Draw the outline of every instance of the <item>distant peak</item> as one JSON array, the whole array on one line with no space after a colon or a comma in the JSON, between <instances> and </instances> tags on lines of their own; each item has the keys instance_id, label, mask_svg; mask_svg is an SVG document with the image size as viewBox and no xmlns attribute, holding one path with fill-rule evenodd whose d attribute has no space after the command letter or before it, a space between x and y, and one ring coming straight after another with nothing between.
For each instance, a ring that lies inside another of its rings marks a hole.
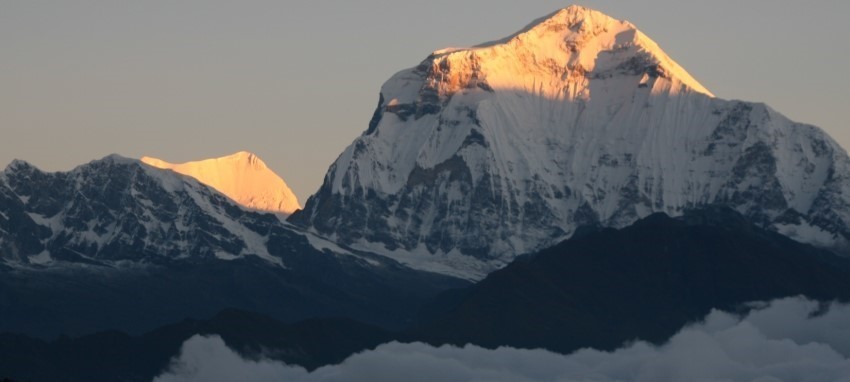
<instances>
[{"instance_id":1,"label":"distant peak","mask_svg":"<svg viewBox=\"0 0 850 382\"><path fill-rule=\"evenodd\" d=\"M141 161L152 166L162 168L166 168L170 169L176 167L200 162L219 161L225 161L243 163L257 166L266 167L265 163L256 154L246 151L240 151L235 153L219 157L197 161L193 161L181 163L171 163L157 158L146 156L141 157Z\"/></svg>"},{"instance_id":2,"label":"distant peak","mask_svg":"<svg viewBox=\"0 0 850 382\"><path fill-rule=\"evenodd\" d=\"M117 154L113 153L105 156L99 159L92 160L87 164L78 167L83 167L93 165L101 165L99 164L108 165L127 165L138 164L140 160L130 158Z\"/></svg>"},{"instance_id":3,"label":"distant peak","mask_svg":"<svg viewBox=\"0 0 850 382\"><path fill-rule=\"evenodd\" d=\"M290 214L301 207L298 200L283 180L271 170L266 165L257 155L247 151L240 151L233 154L216 158L175 164L159 159L145 156L140 159L143 163L157 168L171 170L178 173L192 177L224 194L243 206L257 210L286 214Z\"/></svg>"},{"instance_id":4,"label":"distant peak","mask_svg":"<svg viewBox=\"0 0 850 382\"><path fill-rule=\"evenodd\" d=\"M254 154L250 152L246 151L241 151L234 153L220 158L220 159L227 158L237 159L244 160L248 160L253 159L258 157Z\"/></svg>"},{"instance_id":5,"label":"distant peak","mask_svg":"<svg viewBox=\"0 0 850 382\"><path fill-rule=\"evenodd\" d=\"M29 168L33 168L36 166L34 166L28 162L20 159L14 159L6 166L5 171L19 171L23 169Z\"/></svg>"},{"instance_id":6,"label":"distant peak","mask_svg":"<svg viewBox=\"0 0 850 382\"><path fill-rule=\"evenodd\" d=\"M109 161L119 163L128 163L137 162L137 160L131 158L125 157L121 155L113 153L106 156L99 160L102 161Z\"/></svg>"},{"instance_id":7,"label":"distant peak","mask_svg":"<svg viewBox=\"0 0 850 382\"><path fill-rule=\"evenodd\" d=\"M246 151L239 151L239 152L223 157L217 159L222 160L227 159L249 164L256 167L267 168L266 164L256 155L250 152Z\"/></svg>"}]
</instances>

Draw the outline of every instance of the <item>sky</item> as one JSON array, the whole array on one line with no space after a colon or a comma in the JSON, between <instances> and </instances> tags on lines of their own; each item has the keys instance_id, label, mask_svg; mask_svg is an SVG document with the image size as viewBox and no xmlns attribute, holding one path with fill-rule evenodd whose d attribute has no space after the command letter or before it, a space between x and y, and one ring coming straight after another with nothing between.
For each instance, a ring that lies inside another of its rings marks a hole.
<instances>
[{"instance_id":1,"label":"sky","mask_svg":"<svg viewBox=\"0 0 850 382\"><path fill-rule=\"evenodd\" d=\"M138 158L147 154L173 163L215 157L245 150L257 154L288 183L302 203L318 188L330 163L365 129L374 110L381 84L397 71L416 65L431 52L445 47L469 46L510 35L535 19L571 4L560 0L451 0L409 1L369 0L237 1L9 0L0 3L0 168L19 158L48 171L63 171L112 153ZM805 2L754 0L747 1L717 0L712 2L576 0L580 4L632 22L718 97L764 102L794 120L820 126L847 149L850 145L846 114L850 108L850 22L850 3L844 0Z\"/></svg>"}]
</instances>

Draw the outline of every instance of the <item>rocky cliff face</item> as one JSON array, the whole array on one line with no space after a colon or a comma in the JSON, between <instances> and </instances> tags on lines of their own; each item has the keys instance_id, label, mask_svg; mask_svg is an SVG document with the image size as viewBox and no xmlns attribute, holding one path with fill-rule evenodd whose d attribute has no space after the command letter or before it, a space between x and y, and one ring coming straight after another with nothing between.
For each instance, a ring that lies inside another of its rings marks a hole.
<instances>
[{"instance_id":1,"label":"rocky cliff face","mask_svg":"<svg viewBox=\"0 0 850 382\"><path fill-rule=\"evenodd\" d=\"M718 203L733 207L762 226L823 247L843 247L850 236L850 182L847 177L850 166L846 152L820 129L791 121L763 104L717 99L633 25L575 5L541 19L511 37L472 48L436 51L416 67L400 71L382 86L378 107L366 131L349 146L329 169L321 189L307 201L304 211L293 216L290 221L337 241L391 256L413 267L476 279L512 260L516 256L553 245L584 225L624 226L656 211L678 216L685 208Z\"/></svg>"}]
</instances>

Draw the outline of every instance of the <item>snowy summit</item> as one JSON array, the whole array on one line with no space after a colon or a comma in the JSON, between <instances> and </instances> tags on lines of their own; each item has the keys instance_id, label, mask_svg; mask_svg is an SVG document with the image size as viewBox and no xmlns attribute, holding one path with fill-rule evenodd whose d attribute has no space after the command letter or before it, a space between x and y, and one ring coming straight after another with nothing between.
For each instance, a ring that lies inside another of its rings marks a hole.
<instances>
[{"instance_id":1,"label":"snowy summit","mask_svg":"<svg viewBox=\"0 0 850 382\"><path fill-rule=\"evenodd\" d=\"M270 169L266 165L262 160L252 153L243 151L231 155L218 158L175 164L169 163L159 159L148 157L141 158L142 162L154 167L172 170L178 173L196 178L200 182L217 190L243 206L251 209L289 215L301 207L297 198L284 181Z\"/></svg>"},{"instance_id":2,"label":"snowy summit","mask_svg":"<svg viewBox=\"0 0 850 382\"><path fill-rule=\"evenodd\" d=\"M437 50L415 67L398 72L383 85L376 112L366 131L355 140L329 169L322 187L290 221L341 243L385 254L413 267L475 279L480 278L522 254L538 251L568 237L583 225L623 227L656 211L678 216L686 209L709 204L729 205L762 226L819 246L846 249L850 231L850 161L842 148L819 128L790 121L764 104L718 99L632 24L580 6L571 6L538 20L512 36L471 48Z\"/></svg>"}]
</instances>

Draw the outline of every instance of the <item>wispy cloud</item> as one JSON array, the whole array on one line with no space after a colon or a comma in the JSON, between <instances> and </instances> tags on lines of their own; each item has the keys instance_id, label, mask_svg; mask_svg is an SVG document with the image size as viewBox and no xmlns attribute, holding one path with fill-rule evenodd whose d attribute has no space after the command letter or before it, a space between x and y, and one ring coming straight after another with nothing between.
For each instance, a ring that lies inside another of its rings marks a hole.
<instances>
[{"instance_id":1,"label":"wispy cloud","mask_svg":"<svg viewBox=\"0 0 850 382\"><path fill-rule=\"evenodd\" d=\"M339 365L328 366L309 372L302 368L270 360L247 360L230 350L219 337L195 336L184 343L182 350L169 371L154 380L158 382L187 381L429 381L717 381L850 381L850 305L833 304L825 308L816 302L798 298L789 298L762 305L744 318L718 311L711 312L703 322L684 328L664 345L658 347L642 342L633 343L613 352L603 352L587 349L568 355L562 355L543 350L526 350L505 347L493 350L472 346L460 348L451 346L434 347L420 343L405 344L393 342L353 356Z\"/></svg>"}]
</instances>

